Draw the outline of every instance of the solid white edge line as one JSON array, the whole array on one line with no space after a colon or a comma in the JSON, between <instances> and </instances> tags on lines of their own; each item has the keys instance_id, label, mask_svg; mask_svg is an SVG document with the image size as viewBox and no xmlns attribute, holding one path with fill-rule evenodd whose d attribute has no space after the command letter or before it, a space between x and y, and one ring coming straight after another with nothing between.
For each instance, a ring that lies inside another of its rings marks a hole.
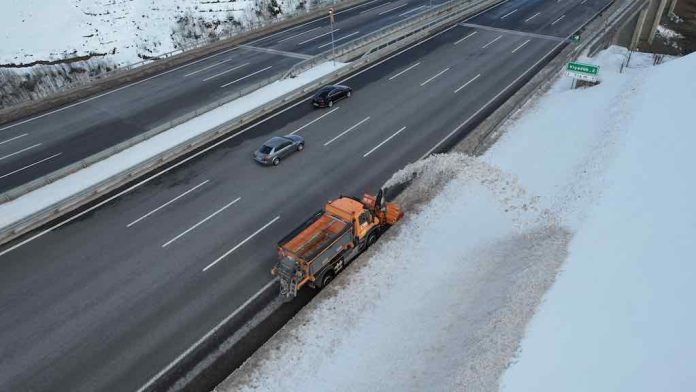
<instances>
[{"instance_id":1,"label":"solid white edge line","mask_svg":"<svg viewBox=\"0 0 696 392\"><path fill-rule=\"evenodd\" d=\"M265 71L273 67L274 66L269 66L267 67L247 75L239 78L231 82L222 85L221 88L224 88L245 79Z\"/></svg>"},{"instance_id":2,"label":"solid white edge line","mask_svg":"<svg viewBox=\"0 0 696 392\"><path fill-rule=\"evenodd\" d=\"M505 19L506 17L511 15L518 11L518 9L516 9L512 11L507 14L506 14L499 19Z\"/></svg>"},{"instance_id":3,"label":"solid white edge line","mask_svg":"<svg viewBox=\"0 0 696 392\"><path fill-rule=\"evenodd\" d=\"M126 225L127 229L134 225L165 207L199 188L209 182L211 180L206 180L201 183L188 190L172 199L156 208L147 213L139 218Z\"/></svg>"},{"instance_id":4,"label":"solid white edge line","mask_svg":"<svg viewBox=\"0 0 696 392\"><path fill-rule=\"evenodd\" d=\"M405 3L405 4L392 8L388 10L386 10L378 14L378 16L380 16L398 9L408 6L408 3Z\"/></svg>"},{"instance_id":5,"label":"solid white edge line","mask_svg":"<svg viewBox=\"0 0 696 392\"><path fill-rule=\"evenodd\" d=\"M530 39L527 40L523 43L517 47L515 49L510 52L513 53L514 53L523 47L532 40Z\"/></svg>"},{"instance_id":6,"label":"solid white edge line","mask_svg":"<svg viewBox=\"0 0 696 392\"><path fill-rule=\"evenodd\" d=\"M495 43L495 42L503 37L502 33L501 35L496 38L488 43L481 48L484 49L491 45L491 44Z\"/></svg>"},{"instance_id":7,"label":"solid white edge line","mask_svg":"<svg viewBox=\"0 0 696 392\"><path fill-rule=\"evenodd\" d=\"M0 161L13 156L24 152L39 146L43 143L38 143L31 146L25 148L6 155L1 157L0 156Z\"/></svg>"},{"instance_id":8,"label":"solid white edge line","mask_svg":"<svg viewBox=\"0 0 696 392\"><path fill-rule=\"evenodd\" d=\"M9 139L3 140L5 141L0 142L0 145L7 143L12 141L23 137L28 135L28 133L25 133L11 138Z\"/></svg>"},{"instance_id":9,"label":"solid white edge line","mask_svg":"<svg viewBox=\"0 0 696 392\"><path fill-rule=\"evenodd\" d=\"M457 92L464 88L477 79L482 75L480 73L478 74L463 85L458 88L453 92L455 93L459 93Z\"/></svg>"},{"instance_id":10,"label":"solid white edge line","mask_svg":"<svg viewBox=\"0 0 696 392\"><path fill-rule=\"evenodd\" d=\"M4 178L17 173L24 170L28 168L44 162L51 159L56 157L62 154L62 152L61 152L40 160L31 164L28 165L21 168L0 176L0 179Z\"/></svg>"},{"instance_id":11,"label":"solid white edge line","mask_svg":"<svg viewBox=\"0 0 696 392\"><path fill-rule=\"evenodd\" d=\"M565 17L565 14L564 14L553 22L551 24L552 26L559 22L561 20Z\"/></svg>"},{"instance_id":12,"label":"solid white edge line","mask_svg":"<svg viewBox=\"0 0 696 392\"><path fill-rule=\"evenodd\" d=\"M407 128L404 126L386 139L380 143L372 149L363 155L364 159L366 157L383 145L389 141L400 133Z\"/></svg>"},{"instance_id":13,"label":"solid white edge line","mask_svg":"<svg viewBox=\"0 0 696 392\"><path fill-rule=\"evenodd\" d=\"M370 119L370 116L369 116L357 123L352 126L335 137L323 144L325 145L323 146L327 146L334 141L338 139L359 126Z\"/></svg>"},{"instance_id":14,"label":"solid white edge line","mask_svg":"<svg viewBox=\"0 0 696 392\"><path fill-rule=\"evenodd\" d=\"M143 392L165 373L173 367L186 356L218 330L231 319L233 318L273 284L278 280L274 278L252 296L229 315L187 349L168 365L154 376L150 380L137 390L137 392Z\"/></svg>"},{"instance_id":15,"label":"solid white edge line","mask_svg":"<svg viewBox=\"0 0 696 392\"><path fill-rule=\"evenodd\" d=\"M422 63L418 62L414 64L396 74L388 78L390 79L387 80L392 80L421 64Z\"/></svg>"},{"instance_id":16,"label":"solid white edge line","mask_svg":"<svg viewBox=\"0 0 696 392\"><path fill-rule=\"evenodd\" d=\"M201 150L162 170L146 178L108 198L88 208L61 222L38 233L0 252L0 257L56 229L61 227L122 196L141 186L198 157L238 136L242 135L255 127L299 105L304 104L312 98L308 97L293 104L262 119L231 135L224 138ZM342 84L357 76L374 68L414 48L435 38L444 33L457 27L457 24L452 26L413 44L382 60L339 81L337 84ZM507 0L474 15L466 20L468 20L475 17L508 1Z\"/></svg>"},{"instance_id":17,"label":"solid white edge line","mask_svg":"<svg viewBox=\"0 0 696 392\"><path fill-rule=\"evenodd\" d=\"M169 370L210 336L218 330L221 326L238 313L275 282L278 279L273 279L260 290L214 328L201 338L188 349L153 377L136 392L143 392L162 375ZM455 25L422 41L418 42L387 58L341 81L342 83L411 49L457 26ZM419 159L423 159L429 155L440 145L455 133L478 113L492 102L510 86L509 85L486 104L482 108L454 130ZM99 206L119 196L164 173L165 172L161 172L128 189L108 200L100 204ZM564 43L562 42L557 45L517 79L511 85L513 84L537 65L558 47ZM259 124L255 124L209 147L211 149L244 132ZM306 101L307 100L303 100L287 108L268 118L269 119ZM193 158L199 154L197 154L179 163L177 166ZM0 253L0 257L9 251L9 250ZM486 11L493 8L508 1L506 1L484 11ZM53 229L48 229L40 234L41 235ZM167 172L175 167L169 167L166 170ZM39 236L38 235L24 242L27 242ZM480 13L472 17L479 16ZM595 14L592 19L597 16Z\"/></svg>"},{"instance_id":18,"label":"solid white edge line","mask_svg":"<svg viewBox=\"0 0 696 392\"><path fill-rule=\"evenodd\" d=\"M418 159L421 160L428 156L434 151L443 143L467 124L482 111L485 109L501 95L506 92L509 88L515 84L538 65L559 47L566 42L561 41L535 63L512 82L505 87L496 95L487 102L473 114L453 130L434 146L427 152Z\"/></svg>"},{"instance_id":19,"label":"solid white edge line","mask_svg":"<svg viewBox=\"0 0 696 392\"><path fill-rule=\"evenodd\" d=\"M462 38L458 40L454 43L454 45L458 45L461 42L467 39L476 34L477 34L477 31L473 31L473 32Z\"/></svg>"},{"instance_id":20,"label":"solid white edge line","mask_svg":"<svg viewBox=\"0 0 696 392\"><path fill-rule=\"evenodd\" d=\"M320 120L325 117L339 109L341 107L337 107L326 113L307 123L289 134L289 135L293 135L305 128Z\"/></svg>"},{"instance_id":21,"label":"solid white edge line","mask_svg":"<svg viewBox=\"0 0 696 392\"><path fill-rule=\"evenodd\" d=\"M451 68L449 67L441 71L437 74L428 79L420 84L421 87L425 85L443 74Z\"/></svg>"},{"instance_id":22,"label":"solid white edge line","mask_svg":"<svg viewBox=\"0 0 696 392\"><path fill-rule=\"evenodd\" d=\"M214 261L205 267L201 272L205 272L209 269L228 256L236 250L247 242L252 239L262 231L272 224L276 222L281 216L277 216L274 218L259 229L246 238Z\"/></svg>"},{"instance_id":23,"label":"solid white edge line","mask_svg":"<svg viewBox=\"0 0 696 392\"><path fill-rule=\"evenodd\" d=\"M236 45L235 47L214 54L206 57L174 68L138 81L134 82L106 92L60 108L25 120L2 128L0 130L1 131L21 125L44 117L82 104L125 89L178 70L223 54L238 49Z\"/></svg>"},{"instance_id":24,"label":"solid white edge line","mask_svg":"<svg viewBox=\"0 0 696 392\"><path fill-rule=\"evenodd\" d=\"M359 31L356 31L352 33L347 35L340 38L334 39L334 43L350 37L359 33ZM328 42L317 47L319 49L320 49L327 46L332 44L332 42Z\"/></svg>"},{"instance_id":25,"label":"solid white edge line","mask_svg":"<svg viewBox=\"0 0 696 392\"><path fill-rule=\"evenodd\" d=\"M243 67L249 65L249 63L245 63L243 64L242 64L226 70L217 74L212 75L201 80L204 82L208 81L228 73Z\"/></svg>"},{"instance_id":26,"label":"solid white edge line","mask_svg":"<svg viewBox=\"0 0 696 392\"><path fill-rule=\"evenodd\" d=\"M169 245L185 235L198 227L204 223L211 219L218 214L222 212L239 201L242 197L239 197L227 204L213 213L192 226L186 230L170 240L161 246L163 249Z\"/></svg>"}]
</instances>

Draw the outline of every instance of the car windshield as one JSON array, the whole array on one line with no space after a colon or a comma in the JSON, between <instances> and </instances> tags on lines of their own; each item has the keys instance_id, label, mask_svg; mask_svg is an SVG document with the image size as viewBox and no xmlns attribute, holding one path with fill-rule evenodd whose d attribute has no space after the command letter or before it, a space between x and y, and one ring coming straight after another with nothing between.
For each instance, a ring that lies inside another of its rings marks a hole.
<instances>
[{"instance_id":1,"label":"car windshield","mask_svg":"<svg viewBox=\"0 0 696 392\"><path fill-rule=\"evenodd\" d=\"M269 154L272 150L272 148L268 146L264 145L259 149L259 151L260 153L265 154Z\"/></svg>"}]
</instances>

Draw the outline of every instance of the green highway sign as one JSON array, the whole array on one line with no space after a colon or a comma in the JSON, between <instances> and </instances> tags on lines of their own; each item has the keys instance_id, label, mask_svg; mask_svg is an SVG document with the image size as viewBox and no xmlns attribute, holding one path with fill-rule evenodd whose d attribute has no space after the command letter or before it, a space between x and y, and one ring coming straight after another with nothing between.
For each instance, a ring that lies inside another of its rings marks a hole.
<instances>
[{"instance_id":1,"label":"green highway sign","mask_svg":"<svg viewBox=\"0 0 696 392\"><path fill-rule=\"evenodd\" d=\"M594 82L598 81L599 66L588 64L569 62L566 67L566 74L571 77L578 79Z\"/></svg>"},{"instance_id":2,"label":"green highway sign","mask_svg":"<svg viewBox=\"0 0 696 392\"><path fill-rule=\"evenodd\" d=\"M566 70L570 72L578 73L582 73L587 75L591 75L595 76L598 75L599 70L599 66L592 65L588 64L569 62L567 65Z\"/></svg>"},{"instance_id":3,"label":"green highway sign","mask_svg":"<svg viewBox=\"0 0 696 392\"><path fill-rule=\"evenodd\" d=\"M571 41L575 43L579 42L581 38L580 35L581 34L573 34L571 37Z\"/></svg>"}]
</instances>

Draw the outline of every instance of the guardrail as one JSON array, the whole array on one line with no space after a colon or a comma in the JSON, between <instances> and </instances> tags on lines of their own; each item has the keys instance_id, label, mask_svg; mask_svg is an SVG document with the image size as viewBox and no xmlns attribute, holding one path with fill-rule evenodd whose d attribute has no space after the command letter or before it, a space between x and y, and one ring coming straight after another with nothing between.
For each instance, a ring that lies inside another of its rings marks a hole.
<instances>
[{"instance_id":1,"label":"guardrail","mask_svg":"<svg viewBox=\"0 0 696 392\"><path fill-rule=\"evenodd\" d=\"M347 75L375 60L375 56L365 56L325 76L292 91L285 95L272 100L258 108L230 120L210 130L140 163L128 170L113 176L70 197L45 208L32 215L0 229L0 244L7 242L102 196L110 191L126 184L177 158L193 151L255 120L263 115L305 95L321 86ZM204 107L175 121L154 129L138 137L129 140L77 163L27 184L23 192L12 190L1 195L6 200L11 200L40 186L45 185L116 153L165 130L165 126L188 119L204 113ZM406 33L407 39L397 39L391 32L387 41L393 43L376 50L369 49L372 54L393 52L410 43L420 39L424 36L443 27L452 20L454 14L449 14L441 20L423 19L428 25L424 28L418 28L418 34ZM468 13L475 13L503 0L470 0L458 5L456 14L462 17ZM226 103L221 100L205 107L209 110ZM439 12L432 15L438 17L443 15Z\"/></svg>"}]
</instances>

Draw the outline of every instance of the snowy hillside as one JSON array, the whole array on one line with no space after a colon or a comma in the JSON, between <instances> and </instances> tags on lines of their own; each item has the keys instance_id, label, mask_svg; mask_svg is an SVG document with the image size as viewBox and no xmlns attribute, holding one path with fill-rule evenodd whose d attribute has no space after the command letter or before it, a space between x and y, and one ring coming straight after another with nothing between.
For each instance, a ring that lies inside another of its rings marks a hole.
<instances>
[{"instance_id":1,"label":"snowy hillside","mask_svg":"<svg viewBox=\"0 0 696 392\"><path fill-rule=\"evenodd\" d=\"M0 66L10 64L30 64L36 61L52 61L91 55L104 55L104 59L117 65L129 64L179 48L194 41L212 36L225 36L244 27L248 27L271 15L268 6L270 2L258 0L8 0L9 4L3 4L3 11L0 15ZM301 3L310 6L311 2L298 0L283 0L277 2L284 14L292 14Z\"/></svg>"},{"instance_id":2,"label":"snowy hillside","mask_svg":"<svg viewBox=\"0 0 696 392\"><path fill-rule=\"evenodd\" d=\"M601 66L602 84L588 89L569 90L570 80L564 77L508 126L500 141L480 159L453 153L429 158L394 176L393 184L417 174L417 179L401 198L408 216L359 261L341 275L219 387L217 391L282 391L302 385L309 390L356 391L493 391L503 383L508 391L610 391L695 390L696 379L689 367L696 350L694 343L696 292L693 241L696 236L696 188L692 181L696 158L692 151L696 138L690 113L696 105L696 81L692 77L696 56L690 56L653 68L650 55L635 54L628 70L618 73L627 51L613 46L593 59L583 59ZM533 318L518 362L506 373Z\"/></svg>"}]
</instances>

